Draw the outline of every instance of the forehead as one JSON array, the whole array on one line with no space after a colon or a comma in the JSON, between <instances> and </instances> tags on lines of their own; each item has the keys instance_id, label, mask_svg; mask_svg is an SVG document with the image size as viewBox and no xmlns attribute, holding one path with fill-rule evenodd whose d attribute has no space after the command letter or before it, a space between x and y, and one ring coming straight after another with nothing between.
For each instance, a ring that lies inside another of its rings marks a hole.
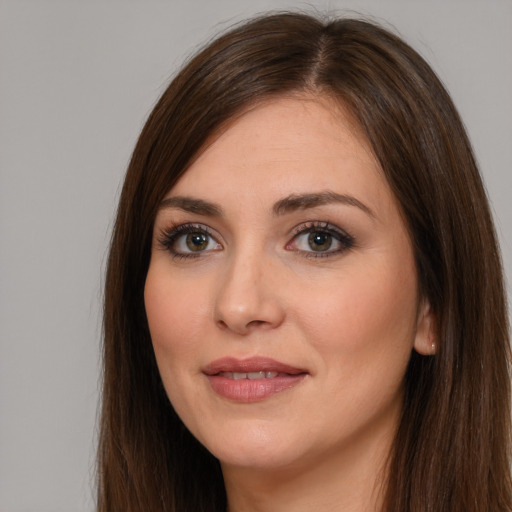
<instances>
[{"instance_id":1,"label":"forehead","mask_svg":"<svg viewBox=\"0 0 512 512\"><path fill-rule=\"evenodd\" d=\"M307 193L323 190L363 195L375 202L388 200L391 193L378 163L361 131L350 115L331 99L304 96L273 99L247 110L212 140L173 188L168 195L190 195L206 197L221 201L234 195L240 203L256 196L273 200L292 193Z\"/></svg>"}]
</instances>

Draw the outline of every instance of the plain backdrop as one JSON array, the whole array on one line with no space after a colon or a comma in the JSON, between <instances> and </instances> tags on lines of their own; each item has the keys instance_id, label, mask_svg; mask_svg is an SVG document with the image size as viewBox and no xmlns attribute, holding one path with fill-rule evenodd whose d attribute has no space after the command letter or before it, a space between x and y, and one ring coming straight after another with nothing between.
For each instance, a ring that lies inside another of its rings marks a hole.
<instances>
[{"instance_id":1,"label":"plain backdrop","mask_svg":"<svg viewBox=\"0 0 512 512\"><path fill-rule=\"evenodd\" d=\"M0 0L0 469L0 512L83 512L94 510L94 475L95 425L99 393L102 277L114 211L124 171L140 129L153 104L184 59L215 34L239 20L268 9L295 8L336 12L355 11L390 24L427 59L447 86L467 126L492 202L509 279L512 267L512 0L313 1L309 3L265 0L181 1L102 1Z\"/></svg>"}]
</instances>

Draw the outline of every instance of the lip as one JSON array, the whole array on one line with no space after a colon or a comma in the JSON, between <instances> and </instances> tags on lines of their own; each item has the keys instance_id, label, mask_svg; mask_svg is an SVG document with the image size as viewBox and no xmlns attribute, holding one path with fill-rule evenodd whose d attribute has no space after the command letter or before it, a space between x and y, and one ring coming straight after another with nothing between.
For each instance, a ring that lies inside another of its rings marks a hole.
<instances>
[{"instance_id":1,"label":"lip","mask_svg":"<svg viewBox=\"0 0 512 512\"><path fill-rule=\"evenodd\" d=\"M239 359L232 357L221 358L208 364L202 371L207 375L212 376L222 372L257 372L259 371L283 373L291 375L295 375L303 373L308 373L306 370L288 365L267 357L253 357L245 359Z\"/></svg>"},{"instance_id":2,"label":"lip","mask_svg":"<svg viewBox=\"0 0 512 512\"><path fill-rule=\"evenodd\" d=\"M306 370L283 363L267 357L254 357L246 359L239 359L228 357L213 361L203 368L203 373L207 378L214 392L223 397L236 402L249 403L265 400L276 394L293 387L300 383L308 374ZM231 374L235 373L240 374L261 372L265 374L276 374L269 378L262 378L252 379L248 378L234 379Z\"/></svg>"}]
</instances>

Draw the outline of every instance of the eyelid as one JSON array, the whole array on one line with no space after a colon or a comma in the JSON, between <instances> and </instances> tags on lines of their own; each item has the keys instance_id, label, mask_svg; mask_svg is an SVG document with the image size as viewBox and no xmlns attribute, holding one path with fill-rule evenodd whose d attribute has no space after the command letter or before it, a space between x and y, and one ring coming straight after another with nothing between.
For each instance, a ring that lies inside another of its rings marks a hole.
<instances>
[{"instance_id":1,"label":"eyelid","mask_svg":"<svg viewBox=\"0 0 512 512\"><path fill-rule=\"evenodd\" d=\"M355 240L347 231L328 221L321 221L315 220L303 222L294 227L290 232L290 241L285 245L285 249L294 251L301 254L306 257L318 258L338 255L350 249L354 246ZM224 248L221 241L222 237L215 232L207 225L201 223L191 222L173 224L161 229L157 237L157 241L161 248L169 252L173 258L195 258L203 256L216 250L220 250ZM299 237L305 234L315 232L315 231L329 233L342 246L334 250L316 251L313 250L309 251L297 248L292 246ZM195 232L204 233L220 246L221 249L210 249L198 251L180 251L176 250L175 245L180 236Z\"/></svg>"},{"instance_id":2,"label":"eyelid","mask_svg":"<svg viewBox=\"0 0 512 512\"><path fill-rule=\"evenodd\" d=\"M343 246L340 248L335 250L319 251L306 251L298 249L292 249L308 257L316 258L321 257L335 256L340 254L353 247L355 243L355 238L345 230L335 225L328 221L306 221L294 227L291 233L292 239L286 244L285 248L292 250L290 247L299 237L305 234L317 231L327 233L335 237L335 239Z\"/></svg>"},{"instance_id":3,"label":"eyelid","mask_svg":"<svg viewBox=\"0 0 512 512\"><path fill-rule=\"evenodd\" d=\"M219 240L220 236L216 235L210 227L204 224L188 222L189 223L183 223L171 225L161 229L157 237L157 241L162 249L167 251L175 258L194 258L202 256L207 253L212 252L212 249L203 251L192 252L181 252L176 250L174 246L178 238L187 234L196 232L205 234L212 239L219 245L223 247L221 242Z\"/></svg>"},{"instance_id":4,"label":"eyelid","mask_svg":"<svg viewBox=\"0 0 512 512\"><path fill-rule=\"evenodd\" d=\"M315 229L319 231L325 231L330 233L334 233L352 240L355 238L345 230L334 224L329 221L320 221L314 220L312 221L307 221L303 222L292 228L291 233L292 238L309 231Z\"/></svg>"}]
</instances>

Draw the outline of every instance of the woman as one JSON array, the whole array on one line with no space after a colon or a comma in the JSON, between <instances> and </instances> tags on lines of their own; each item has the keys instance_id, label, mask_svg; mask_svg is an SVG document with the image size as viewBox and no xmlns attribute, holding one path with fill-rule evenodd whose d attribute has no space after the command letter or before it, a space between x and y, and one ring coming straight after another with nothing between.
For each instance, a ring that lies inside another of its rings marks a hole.
<instances>
[{"instance_id":1,"label":"woman","mask_svg":"<svg viewBox=\"0 0 512 512\"><path fill-rule=\"evenodd\" d=\"M464 128L445 89L421 57L394 35L370 23L349 19L324 22L302 14L277 14L253 20L218 38L188 63L169 86L148 119L132 156L120 202L107 271L105 310L105 374L99 456L99 511L162 511L237 510L512 511L509 460L510 413L508 328L500 260L487 201Z\"/></svg>"}]
</instances>

